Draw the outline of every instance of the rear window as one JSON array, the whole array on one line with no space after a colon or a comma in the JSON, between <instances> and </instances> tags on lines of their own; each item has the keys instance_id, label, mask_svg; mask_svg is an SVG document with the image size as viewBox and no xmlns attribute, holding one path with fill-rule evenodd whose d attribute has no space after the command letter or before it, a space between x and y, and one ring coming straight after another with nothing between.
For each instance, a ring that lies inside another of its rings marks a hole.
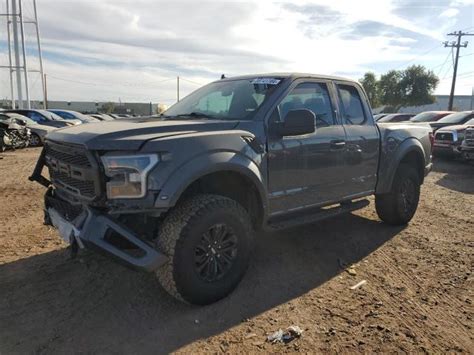
<instances>
[{"instance_id":1,"label":"rear window","mask_svg":"<svg viewBox=\"0 0 474 355\"><path fill-rule=\"evenodd\" d=\"M341 106L341 114L343 118L345 124L354 125L362 125L365 123L366 119L364 112L362 100L357 89L353 86L347 85L337 85L339 94L339 98Z\"/></svg>"}]
</instances>

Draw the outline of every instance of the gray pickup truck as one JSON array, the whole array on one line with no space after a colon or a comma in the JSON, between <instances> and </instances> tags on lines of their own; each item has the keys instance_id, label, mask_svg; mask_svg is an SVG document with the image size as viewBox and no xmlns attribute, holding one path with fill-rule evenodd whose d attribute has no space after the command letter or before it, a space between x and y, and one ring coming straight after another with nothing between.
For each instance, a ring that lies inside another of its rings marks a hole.
<instances>
[{"instance_id":1,"label":"gray pickup truck","mask_svg":"<svg viewBox=\"0 0 474 355\"><path fill-rule=\"evenodd\" d=\"M375 124L366 95L359 83L342 78L307 74L266 74L228 78L213 82L197 90L168 109L161 119L139 119L94 123L58 130L49 134L31 179L47 187L45 198L45 223L57 227L60 234L76 251L84 247L94 248L136 269L154 272L166 291L180 300L195 304L208 304L223 298L236 287L246 271L253 249L254 232L258 230L275 230L310 223L368 206L367 196L375 195L375 207L380 218L388 224L399 225L409 223L417 209L421 184L431 168L432 133L429 127L406 124ZM49 179L41 175L44 165L49 169Z\"/></svg>"}]
</instances>

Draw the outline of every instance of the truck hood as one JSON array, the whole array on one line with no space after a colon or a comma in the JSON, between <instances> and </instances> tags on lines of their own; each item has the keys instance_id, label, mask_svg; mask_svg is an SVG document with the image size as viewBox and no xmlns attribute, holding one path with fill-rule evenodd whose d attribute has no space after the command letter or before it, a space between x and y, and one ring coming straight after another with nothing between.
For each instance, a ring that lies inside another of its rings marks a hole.
<instances>
[{"instance_id":1,"label":"truck hood","mask_svg":"<svg viewBox=\"0 0 474 355\"><path fill-rule=\"evenodd\" d=\"M206 131L212 131L229 130L234 128L238 125L238 121L206 120L127 120L105 121L94 123L84 124L57 130L47 134L46 139L57 142L82 145L91 150L139 150L148 140L164 138L171 136L187 134Z\"/></svg>"}]
</instances>

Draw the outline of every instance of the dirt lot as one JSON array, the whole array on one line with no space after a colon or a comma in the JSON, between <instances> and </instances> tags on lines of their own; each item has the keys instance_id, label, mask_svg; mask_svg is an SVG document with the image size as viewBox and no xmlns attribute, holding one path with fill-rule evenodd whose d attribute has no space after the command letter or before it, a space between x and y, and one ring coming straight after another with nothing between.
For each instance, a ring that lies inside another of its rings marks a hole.
<instances>
[{"instance_id":1,"label":"dirt lot","mask_svg":"<svg viewBox=\"0 0 474 355\"><path fill-rule=\"evenodd\" d=\"M95 254L85 253L75 260L69 259L69 251L53 230L42 225L42 187L27 180L39 151L28 149L2 154L0 165L0 353L59 353L82 352L91 353L230 352L247 353L259 351L272 352L373 352L471 352L474 348L473 334L474 192L474 166L438 161L423 187L420 207L412 223L406 227L390 227L381 223L374 212L373 204L357 213L280 233L259 235L253 262L245 279L231 296L216 304L200 308L181 304L168 297L151 275L136 273ZM265 342L267 333L295 324L304 330L302 337L287 344L272 344ZM362 280L368 281L356 291L348 288ZM353 263L352 272L346 270Z\"/></svg>"}]
</instances>

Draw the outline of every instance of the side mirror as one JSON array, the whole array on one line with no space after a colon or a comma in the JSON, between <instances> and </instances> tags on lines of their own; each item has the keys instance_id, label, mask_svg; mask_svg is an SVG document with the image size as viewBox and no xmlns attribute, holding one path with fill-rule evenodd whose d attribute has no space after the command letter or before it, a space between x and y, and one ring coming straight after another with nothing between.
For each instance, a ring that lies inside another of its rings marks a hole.
<instances>
[{"instance_id":1,"label":"side mirror","mask_svg":"<svg viewBox=\"0 0 474 355\"><path fill-rule=\"evenodd\" d=\"M307 109L297 109L295 110L290 110L285 117L283 122L280 123L277 132L282 136L294 136L307 134L315 132L315 114L311 111Z\"/></svg>"}]
</instances>

